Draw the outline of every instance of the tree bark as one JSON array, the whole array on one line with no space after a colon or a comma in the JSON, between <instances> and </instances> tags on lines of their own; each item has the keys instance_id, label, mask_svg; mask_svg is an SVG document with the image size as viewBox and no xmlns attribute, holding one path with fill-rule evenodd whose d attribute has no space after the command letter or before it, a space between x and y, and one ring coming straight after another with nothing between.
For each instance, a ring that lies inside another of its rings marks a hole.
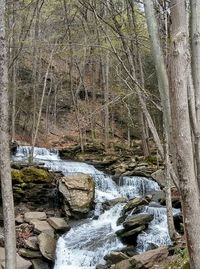
<instances>
[{"instance_id":1,"label":"tree bark","mask_svg":"<svg viewBox=\"0 0 200 269\"><path fill-rule=\"evenodd\" d=\"M197 125L198 129L199 129L200 123L200 12L199 14L200 6L200 2L197 0L191 0L191 15L192 13L191 20L191 26L192 48L192 68L193 82L195 95L196 117ZM194 132L195 144L196 167L197 173L197 179L200 190L200 136L199 131L195 130Z\"/></svg>"},{"instance_id":2,"label":"tree bark","mask_svg":"<svg viewBox=\"0 0 200 269\"><path fill-rule=\"evenodd\" d=\"M0 162L1 180L1 184L3 207L4 224L5 246L6 257L5 264L5 269L15 269L16 265L16 246L15 227L14 206L12 188L12 184L10 162L9 142L8 123L8 92L7 85L8 87L7 53L6 49L5 26L4 16L5 14L5 0L0 0Z\"/></svg>"},{"instance_id":3,"label":"tree bark","mask_svg":"<svg viewBox=\"0 0 200 269\"><path fill-rule=\"evenodd\" d=\"M173 7L171 10L172 30L171 45L171 90L172 94L171 99L171 105L173 109L173 115L174 119L173 130L176 140L177 168L180 184L180 191L182 199L182 204L184 220L185 233L190 260L191 269L200 269L200 258L199 254L200 246L200 212L199 193L197 181L195 175L194 161L190 123L188 106L187 89L187 84L189 60L188 57L189 53L188 49L189 43L186 14L185 3L174 0L170 3Z\"/></svg>"}]
</instances>

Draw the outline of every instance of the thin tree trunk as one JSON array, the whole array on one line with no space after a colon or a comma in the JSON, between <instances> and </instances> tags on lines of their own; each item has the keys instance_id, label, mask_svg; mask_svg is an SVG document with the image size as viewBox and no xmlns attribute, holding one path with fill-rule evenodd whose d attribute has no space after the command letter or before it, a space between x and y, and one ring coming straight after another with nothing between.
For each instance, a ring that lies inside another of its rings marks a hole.
<instances>
[{"instance_id":1,"label":"thin tree trunk","mask_svg":"<svg viewBox=\"0 0 200 269\"><path fill-rule=\"evenodd\" d=\"M105 149L107 152L109 145L109 105L108 107L109 99L109 55L107 52L106 57L106 61L104 62L103 69L103 80L104 90L104 94L105 110L104 109L105 117L105 131L104 129L105 135Z\"/></svg>"},{"instance_id":2,"label":"thin tree trunk","mask_svg":"<svg viewBox=\"0 0 200 269\"><path fill-rule=\"evenodd\" d=\"M176 233L173 220L173 212L172 203L170 202L171 198L171 189L169 167L168 167L170 163L169 158L169 147L171 135L171 112L170 107L169 88L169 84L166 67L165 65L163 52L162 50L158 32L158 28L153 4L153 0L144 0L145 8L145 12L147 20L148 29L152 45L153 56L155 64L158 82L158 86L161 99L161 102L163 110L164 129L165 143L165 153L164 157L165 161L166 186L166 193L167 208L168 226L170 236L172 240L175 239Z\"/></svg>"},{"instance_id":3,"label":"thin tree trunk","mask_svg":"<svg viewBox=\"0 0 200 269\"><path fill-rule=\"evenodd\" d=\"M7 54L6 49L5 26L4 16L5 14L5 0L0 0L0 164L1 186L3 206L4 225L5 247L6 256L5 265L5 269L16 269L16 248L15 225L14 204L13 199L12 184L10 162L9 142L8 123L8 109L9 105L8 100L8 91L7 87L8 85Z\"/></svg>"},{"instance_id":4,"label":"thin tree trunk","mask_svg":"<svg viewBox=\"0 0 200 269\"><path fill-rule=\"evenodd\" d=\"M196 109L196 118L198 130L200 127L200 11L200 1L198 0L190 0L191 4L191 26L192 48L192 69L194 88L195 95ZM195 145L196 166L197 174L197 179L200 190L200 140L199 129L197 132L197 129L194 133Z\"/></svg>"},{"instance_id":5,"label":"thin tree trunk","mask_svg":"<svg viewBox=\"0 0 200 269\"><path fill-rule=\"evenodd\" d=\"M172 44L171 51L171 89L172 93L171 104L173 108L173 116L174 118L173 131L175 135L176 142L177 164L177 168L180 184L180 191L182 199L182 204L184 220L185 233L190 260L191 269L200 269L200 257L199 253L200 245L200 214L199 191L197 181L195 176L194 159L192 148L192 140L189 115L187 89L187 84L189 60L188 56L189 52L189 42L187 26L187 18L186 14L185 3L177 0L173 0L171 4L173 8L171 8L172 32L171 43Z\"/></svg>"}]
</instances>

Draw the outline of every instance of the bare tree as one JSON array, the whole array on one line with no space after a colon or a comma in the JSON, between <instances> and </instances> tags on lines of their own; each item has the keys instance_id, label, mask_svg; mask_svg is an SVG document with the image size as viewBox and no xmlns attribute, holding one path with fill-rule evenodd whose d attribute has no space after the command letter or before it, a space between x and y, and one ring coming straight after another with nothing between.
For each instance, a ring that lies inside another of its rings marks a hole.
<instances>
[{"instance_id":1,"label":"bare tree","mask_svg":"<svg viewBox=\"0 0 200 269\"><path fill-rule=\"evenodd\" d=\"M12 184L10 162L9 144L8 123L8 91L7 87L8 87L7 53L6 48L5 25L4 19L5 11L5 0L0 0L0 161L1 181L1 185L3 205L4 225L5 243L6 259L5 263L6 265L5 269L16 269L16 263L15 261L16 257L16 246L15 229L14 206L12 190Z\"/></svg>"},{"instance_id":2,"label":"bare tree","mask_svg":"<svg viewBox=\"0 0 200 269\"><path fill-rule=\"evenodd\" d=\"M187 243L190 259L190 264L192 269L196 269L200 268L200 258L199 253L200 243L200 214L199 191L195 173L193 150L188 105L188 101L187 90L188 80L187 80L190 61L189 56L189 40L187 26L187 20L185 3L174 0L170 3L173 7L171 10L172 30L171 55L171 89L172 93L171 100L171 105L173 116L173 130L176 141L176 148L177 170L180 183L184 221L185 232Z\"/></svg>"}]
</instances>

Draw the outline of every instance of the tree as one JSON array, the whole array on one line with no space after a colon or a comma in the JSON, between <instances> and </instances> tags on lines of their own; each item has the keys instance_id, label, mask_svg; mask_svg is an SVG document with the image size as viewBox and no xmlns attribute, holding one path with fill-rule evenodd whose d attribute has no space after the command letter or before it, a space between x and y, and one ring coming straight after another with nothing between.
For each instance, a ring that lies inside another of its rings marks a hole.
<instances>
[{"instance_id":1,"label":"tree","mask_svg":"<svg viewBox=\"0 0 200 269\"><path fill-rule=\"evenodd\" d=\"M179 181L182 200L182 205L183 211L185 232L190 260L191 269L196 269L200 268L200 258L199 254L200 242L200 215L199 192L198 186L195 173L195 162L193 153L193 149L191 133L191 129L188 106L188 98L187 93L189 65L190 65L189 48L189 41L187 25L187 20L185 3L174 0L171 3L171 13L172 27L171 36L171 63L170 67L171 79L171 104L173 119L172 123L175 140L177 166L177 170Z\"/></svg>"},{"instance_id":2,"label":"tree","mask_svg":"<svg viewBox=\"0 0 200 269\"><path fill-rule=\"evenodd\" d=\"M12 191L12 184L10 162L9 142L8 123L8 107L9 109L8 100L8 80L7 59L5 27L5 23L4 19L5 13L5 0L0 0L0 160L1 182L2 197L3 205L4 227L5 243L6 259L5 263L6 265L5 269L16 269L16 263L15 261L16 257L16 246L15 229L14 206Z\"/></svg>"}]
</instances>

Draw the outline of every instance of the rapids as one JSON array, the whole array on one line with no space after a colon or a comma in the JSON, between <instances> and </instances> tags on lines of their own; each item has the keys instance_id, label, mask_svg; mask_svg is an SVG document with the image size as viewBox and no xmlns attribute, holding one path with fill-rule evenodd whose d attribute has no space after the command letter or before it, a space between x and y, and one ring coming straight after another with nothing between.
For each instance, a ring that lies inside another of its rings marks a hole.
<instances>
[{"instance_id":1,"label":"rapids","mask_svg":"<svg viewBox=\"0 0 200 269\"><path fill-rule=\"evenodd\" d=\"M43 148L34 148L34 161L38 163L43 163L43 165L53 171L61 171L65 175L79 172L91 175L95 182L95 196L96 208L94 214L98 216L98 219L89 218L83 222L76 225L67 233L60 237L57 243L56 260L54 269L94 269L99 264L105 264L103 257L111 251L123 248L123 245L114 233L122 227L116 226L116 222L120 214L124 204L119 204L102 213L101 206L104 201L120 197L132 198L138 196L142 196L151 192L159 191L160 189L157 183L147 178L141 177L125 177L120 179L118 184L109 176L98 170L93 166L86 163L62 160L60 159L58 150L50 150ZM158 205L151 204L145 207L144 211L153 215L154 217L147 230L139 235L137 241L137 248L138 252L144 252L153 246L170 245L171 241L169 237L167 225L166 209ZM13 158L14 161L28 161L31 147L27 146L19 146Z\"/></svg>"}]
</instances>

